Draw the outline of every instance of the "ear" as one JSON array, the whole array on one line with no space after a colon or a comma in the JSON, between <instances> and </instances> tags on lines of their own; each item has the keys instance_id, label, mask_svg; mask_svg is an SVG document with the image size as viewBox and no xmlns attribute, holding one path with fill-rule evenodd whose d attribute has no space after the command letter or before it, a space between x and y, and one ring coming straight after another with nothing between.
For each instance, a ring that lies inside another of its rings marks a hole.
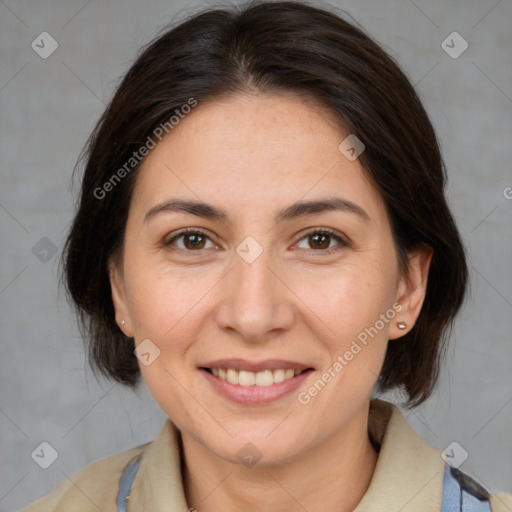
<instances>
[{"instance_id":1,"label":"ear","mask_svg":"<svg viewBox=\"0 0 512 512\"><path fill-rule=\"evenodd\" d=\"M433 250L430 246L424 244L408 255L408 268L405 274L399 278L397 289L396 300L402 307L395 317L395 321L391 326L389 332L389 340L400 338L412 329L420 313L424 300L426 292L429 271ZM397 324L403 321L406 325L406 329L399 329Z\"/></svg>"},{"instance_id":2,"label":"ear","mask_svg":"<svg viewBox=\"0 0 512 512\"><path fill-rule=\"evenodd\" d=\"M111 258L107 264L111 289L111 294L115 312L116 322L125 335L129 337L133 337L133 330L127 301L122 264L118 258ZM122 321L124 321L124 325L122 325Z\"/></svg>"}]
</instances>

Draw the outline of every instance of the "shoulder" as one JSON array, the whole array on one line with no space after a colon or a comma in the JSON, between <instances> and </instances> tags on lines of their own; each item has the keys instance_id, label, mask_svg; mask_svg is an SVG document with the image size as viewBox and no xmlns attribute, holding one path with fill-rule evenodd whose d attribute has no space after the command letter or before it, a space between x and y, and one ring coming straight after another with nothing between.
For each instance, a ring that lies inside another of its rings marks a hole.
<instances>
[{"instance_id":1,"label":"shoulder","mask_svg":"<svg viewBox=\"0 0 512 512\"><path fill-rule=\"evenodd\" d=\"M440 448L431 445L419 436L409 424L398 407L391 403L375 399L371 404L369 422L369 434L374 444L380 447L379 457L373 478L367 493L368 503L380 503L382 495L393 489L396 494L392 497L393 509L422 510L440 510L447 512L471 511L476 512L512 512L512 494L503 492L492 493L462 470L452 467L444 453ZM410 487L422 489L414 501L409 498L409 491ZM434 509L432 503L439 503L440 508ZM410 505L404 507L404 501ZM371 506L368 510L376 508Z\"/></svg>"},{"instance_id":2,"label":"shoulder","mask_svg":"<svg viewBox=\"0 0 512 512\"><path fill-rule=\"evenodd\" d=\"M100 510L104 512L117 512L116 502L119 485L119 480L124 468L134 458L143 453L152 441L123 452L94 461L62 482L48 494L31 503L23 512L67 512L71 510L78 512L96 512Z\"/></svg>"},{"instance_id":3,"label":"shoulder","mask_svg":"<svg viewBox=\"0 0 512 512\"><path fill-rule=\"evenodd\" d=\"M503 493L499 492L501 493L492 494L490 498L490 503L492 512L508 512L512 511L512 493Z\"/></svg>"},{"instance_id":4,"label":"shoulder","mask_svg":"<svg viewBox=\"0 0 512 512\"><path fill-rule=\"evenodd\" d=\"M512 511L512 495L507 493L502 493L492 494L478 482L468 475L458 469L452 468L447 464L445 468L443 491L443 499L442 510L448 512L454 511L461 512L467 511L482 512L508 512Z\"/></svg>"}]
</instances>

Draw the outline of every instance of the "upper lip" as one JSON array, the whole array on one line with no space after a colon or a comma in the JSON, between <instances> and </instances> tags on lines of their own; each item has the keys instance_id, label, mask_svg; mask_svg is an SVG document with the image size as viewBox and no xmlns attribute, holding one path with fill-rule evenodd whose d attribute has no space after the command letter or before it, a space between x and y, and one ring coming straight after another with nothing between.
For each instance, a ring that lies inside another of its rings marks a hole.
<instances>
[{"instance_id":1,"label":"upper lip","mask_svg":"<svg viewBox=\"0 0 512 512\"><path fill-rule=\"evenodd\" d=\"M267 370L285 369L304 370L311 368L311 366L294 361L278 359L270 359L258 361L251 361L243 359L218 359L220 360L210 361L199 365L200 368L217 368L241 370L255 372Z\"/></svg>"}]
</instances>

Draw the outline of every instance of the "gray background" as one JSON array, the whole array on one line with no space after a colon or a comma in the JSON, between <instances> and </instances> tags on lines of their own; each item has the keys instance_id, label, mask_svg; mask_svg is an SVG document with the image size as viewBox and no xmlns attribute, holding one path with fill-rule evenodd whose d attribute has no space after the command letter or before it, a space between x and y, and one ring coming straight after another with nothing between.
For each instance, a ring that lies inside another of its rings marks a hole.
<instances>
[{"instance_id":1,"label":"gray background","mask_svg":"<svg viewBox=\"0 0 512 512\"><path fill-rule=\"evenodd\" d=\"M178 20L205 2L152 1L0 1L0 227L1 233L0 258L0 433L0 511L19 510L94 460L154 439L166 418L144 386L135 393L110 382L97 383L87 365L76 325L57 280L57 260L72 216L75 191L71 189L71 172L86 138L140 46L176 16ZM511 162L512 156L512 4L509 0L437 1L404 0L338 1L331 4L346 10L397 59L416 86L438 131L449 173L448 197L469 252L473 288L456 324L440 388L424 406L406 414L411 424L428 442L443 449L455 440L470 454L460 468L494 491L512 491L512 342L512 274L509 267L512 250L512 201L504 197L512 184ZM48 469L39 468L30 455L42 441L48 441L60 455ZM42 31L48 31L60 46L48 59L42 59L30 46ZM467 50L455 60L440 47L443 40L455 30L470 44ZM33 254L33 246L46 236L58 251L45 264Z\"/></svg>"}]
</instances>

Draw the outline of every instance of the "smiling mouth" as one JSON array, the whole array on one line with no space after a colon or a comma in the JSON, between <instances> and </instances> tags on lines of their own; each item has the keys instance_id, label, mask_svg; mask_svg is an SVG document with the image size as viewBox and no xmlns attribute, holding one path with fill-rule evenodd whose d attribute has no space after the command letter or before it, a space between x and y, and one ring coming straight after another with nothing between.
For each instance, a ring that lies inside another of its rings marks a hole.
<instances>
[{"instance_id":1,"label":"smiling mouth","mask_svg":"<svg viewBox=\"0 0 512 512\"><path fill-rule=\"evenodd\" d=\"M271 369L255 372L243 370L238 370L231 368L200 368L221 380L226 381L231 384L246 387L252 386L267 387L292 379L300 374L312 371L312 368L302 369Z\"/></svg>"}]
</instances>

